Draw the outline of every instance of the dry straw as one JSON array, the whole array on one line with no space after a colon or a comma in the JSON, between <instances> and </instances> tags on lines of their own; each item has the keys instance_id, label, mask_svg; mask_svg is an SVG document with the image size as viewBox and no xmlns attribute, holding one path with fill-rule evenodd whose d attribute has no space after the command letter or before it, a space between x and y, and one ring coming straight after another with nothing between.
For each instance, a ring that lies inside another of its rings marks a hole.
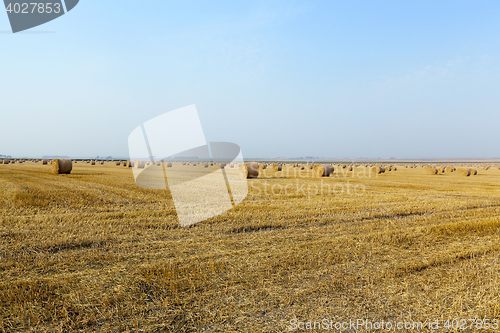
<instances>
[{"instance_id":1,"label":"dry straw","mask_svg":"<svg viewBox=\"0 0 500 333\"><path fill-rule=\"evenodd\" d=\"M457 171L458 174L463 176L467 176L467 177L471 175L471 173L469 169L461 168L460 167Z\"/></svg>"},{"instance_id":2,"label":"dry straw","mask_svg":"<svg viewBox=\"0 0 500 333\"><path fill-rule=\"evenodd\" d=\"M242 163L239 170L241 178L246 179L253 178L257 178L259 174L259 167L257 163L253 162L249 163Z\"/></svg>"},{"instance_id":3,"label":"dry straw","mask_svg":"<svg viewBox=\"0 0 500 333\"><path fill-rule=\"evenodd\" d=\"M472 168L468 169L470 170L471 175L477 175L477 170Z\"/></svg>"},{"instance_id":4,"label":"dry straw","mask_svg":"<svg viewBox=\"0 0 500 333\"><path fill-rule=\"evenodd\" d=\"M70 174L72 170L72 161L69 159L54 159L52 162L52 173L55 174Z\"/></svg>"},{"instance_id":5,"label":"dry straw","mask_svg":"<svg viewBox=\"0 0 500 333\"><path fill-rule=\"evenodd\" d=\"M142 169L146 166L146 162L145 161L137 160L134 163L134 168L138 169Z\"/></svg>"},{"instance_id":6,"label":"dry straw","mask_svg":"<svg viewBox=\"0 0 500 333\"><path fill-rule=\"evenodd\" d=\"M330 175L334 170L333 166L324 164L326 165L315 165L313 173L315 177L329 177Z\"/></svg>"},{"instance_id":7,"label":"dry straw","mask_svg":"<svg viewBox=\"0 0 500 333\"><path fill-rule=\"evenodd\" d=\"M434 167L430 166L427 166L426 169L429 172L427 173L434 174L432 175L438 174L438 169Z\"/></svg>"},{"instance_id":8,"label":"dry straw","mask_svg":"<svg viewBox=\"0 0 500 333\"><path fill-rule=\"evenodd\" d=\"M377 174L385 173L385 168L381 166L375 166L371 168L371 172Z\"/></svg>"}]
</instances>

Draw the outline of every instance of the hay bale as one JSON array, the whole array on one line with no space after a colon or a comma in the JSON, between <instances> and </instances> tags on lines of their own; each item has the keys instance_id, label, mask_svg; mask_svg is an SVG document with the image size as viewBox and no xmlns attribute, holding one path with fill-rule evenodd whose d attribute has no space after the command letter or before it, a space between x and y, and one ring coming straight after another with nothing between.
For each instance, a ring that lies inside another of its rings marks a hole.
<instances>
[{"instance_id":1,"label":"hay bale","mask_svg":"<svg viewBox=\"0 0 500 333\"><path fill-rule=\"evenodd\" d=\"M249 163L242 163L239 170L241 178L245 179L256 178L258 177L259 173L259 167L257 163L253 162Z\"/></svg>"},{"instance_id":2,"label":"hay bale","mask_svg":"<svg viewBox=\"0 0 500 333\"><path fill-rule=\"evenodd\" d=\"M446 171L444 172L449 172L451 173L455 171L453 167L449 166L447 166L444 170Z\"/></svg>"},{"instance_id":3,"label":"hay bale","mask_svg":"<svg viewBox=\"0 0 500 333\"><path fill-rule=\"evenodd\" d=\"M120 161L116 161L115 164L116 166L120 166L121 164L121 162Z\"/></svg>"},{"instance_id":4,"label":"hay bale","mask_svg":"<svg viewBox=\"0 0 500 333\"><path fill-rule=\"evenodd\" d=\"M52 173L55 174L70 174L72 170L72 161L69 159L54 159L52 162Z\"/></svg>"},{"instance_id":5,"label":"hay bale","mask_svg":"<svg viewBox=\"0 0 500 333\"><path fill-rule=\"evenodd\" d=\"M280 165L273 165L273 170L277 172L280 171L282 171L282 166Z\"/></svg>"},{"instance_id":6,"label":"hay bale","mask_svg":"<svg viewBox=\"0 0 500 333\"><path fill-rule=\"evenodd\" d=\"M470 174L473 175L477 175L477 170L472 168L468 169L470 170Z\"/></svg>"},{"instance_id":7,"label":"hay bale","mask_svg":"<svg viewBox=\"0 0 500 333\"><path fill-rule=\"evenodd\" d=\"M429 172L427 173L434 174L432 175L438 174L438 169L434 167L430 166L427 166L426 169Z\"/></svg>"},{"instance_id":8,"label":"hay bale","mask_svg":"<svg viewBox=\"0 0 500 333\"><path fill-rule=\"evenodd\" d=\"M91 165L95 165L95 161L93 159L90 163Z\"/></svg>"},{"instance_id":9,"label":"hay bale","mask_svg":"<svg viewBox=\"0 0 500 333\"><path fill-rule=\"evenodd\" d=\"M457 173L460 175L465 176L467 177L471 175L471 173L469 169L462 168L458 168L460 169L457 169Z\"/></svg>"},{"instance_id":10,"label":"hay bale","mask_svg":"<svg viewBox=\"0 0 500 333\"><path fill-rule=\"evenodd\" d=\"M374 166L372 167L371 168L371 172L376 174L380 174L385 172L385 168L384 168L380 166Z\"/></svg>"},{"instance_id":11,"label":"hay bale","mask_svg":"<svg viewBox=\"0 0 500 333\"><path fill-rule=\"evenodd\" d=\"M4 159L2 163L5 165L9 164L12 162L10 160L6 159Z\"/></svg>"},{"instance_id":12,"label":"hay bale","mask_svg":"<svg viewBox=\"0 0 500 333\"><path fill-rule=\"evenodd\" d=\"M134 168L138 169L142 169L145 168L146 164L146 162L145 161L137 160L134 163Z\"/></svg>"},{"instance_id":13,"label":"hay bale","mask_svg":"<svg viewBox=\"0 0 500 333\"><path fill-rule=\"evenodd\" d=\"M319 177L329 177L330 175L334 170L333 166L328 165L324 164L326 165L315 165L313 170L314 176Z\"/></svg>"}]
</instances>

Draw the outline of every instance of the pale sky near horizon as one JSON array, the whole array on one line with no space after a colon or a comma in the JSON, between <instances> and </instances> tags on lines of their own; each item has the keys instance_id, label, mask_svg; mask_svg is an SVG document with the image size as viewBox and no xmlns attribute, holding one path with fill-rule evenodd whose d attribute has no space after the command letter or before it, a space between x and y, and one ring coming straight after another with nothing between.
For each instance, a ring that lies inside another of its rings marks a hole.
<instances>
[{"instance_id":1,"label":"pale sky near horizon","mask_svg":"<svg viewBox=\"0 0 500 333\"><path fill-rule=\"evenodd\" d=\"M240 145L245 157L288 157L311 156L340 158L344 157L449 158L500 158L500 136L496 127L500 124L500 1L216 1L81 1L71 12L53 21L23 33L12 34L6 13L0 13L0 155L27 156L59 155L75 157L128 156L127 137L137 126L163 113L193 104L197 107L207 141L228 141Z\"/></svg>"}]
</instances>

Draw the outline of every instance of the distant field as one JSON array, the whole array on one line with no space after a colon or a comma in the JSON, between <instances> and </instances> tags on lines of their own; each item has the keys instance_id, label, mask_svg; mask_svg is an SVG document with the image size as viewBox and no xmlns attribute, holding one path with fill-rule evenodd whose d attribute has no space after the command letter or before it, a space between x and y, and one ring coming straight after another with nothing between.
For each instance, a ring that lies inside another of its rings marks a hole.
<instances>
[{"instance_id":1,"label":"distant field","mask_svg":"<svg viewBox=\"0 0 500 333\"><path fill-rule=\"evenodd\" d=\"M354 168L354 174L343 169L328 178L312 178L312 172L299 176L295 171L273 172L249 180L249 194L242 204L220 216L186 228L180 228L170 194L163 190L144 190L135 185L131 169L108 163L102 165L74 164L71 175L52 175L51 166L29 163L0 166L0 327L2 331L71 332L77 331L234 332L286 332L292 319L307 321L363 319L378 321L414 321L500 317L500 169L476 167L478 175L466 177L453 173L432 175L422 168L403 168L378 175L364 173L365 167Z\"/></svg>"}]
</instances>

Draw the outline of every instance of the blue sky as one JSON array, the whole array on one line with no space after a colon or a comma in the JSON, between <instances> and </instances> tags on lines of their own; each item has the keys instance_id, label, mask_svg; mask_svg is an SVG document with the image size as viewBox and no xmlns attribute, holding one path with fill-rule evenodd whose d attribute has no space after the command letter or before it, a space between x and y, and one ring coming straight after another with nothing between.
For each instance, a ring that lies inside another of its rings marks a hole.
<instances>
[{"instance_id":1,"label":"blue sky","mask_svg":"<svg viewBox=\"0 0 500 333\"><path fill-rule=\"evenodd\" d=\"M23 33L11 34L7 14L0 14L0 154L19 156L65 155L72 156L128 156L127 139L132 130L149 119L180 107L196 104L207 140L239 143L246 157L273 157L282 156L436 158L474 157L500 157L500 135L497 128L500 123L500 1L177 1L153 0L134 3L130 1L82 1L74 10L58 19Z\"/></svg>"}]
</instances>

